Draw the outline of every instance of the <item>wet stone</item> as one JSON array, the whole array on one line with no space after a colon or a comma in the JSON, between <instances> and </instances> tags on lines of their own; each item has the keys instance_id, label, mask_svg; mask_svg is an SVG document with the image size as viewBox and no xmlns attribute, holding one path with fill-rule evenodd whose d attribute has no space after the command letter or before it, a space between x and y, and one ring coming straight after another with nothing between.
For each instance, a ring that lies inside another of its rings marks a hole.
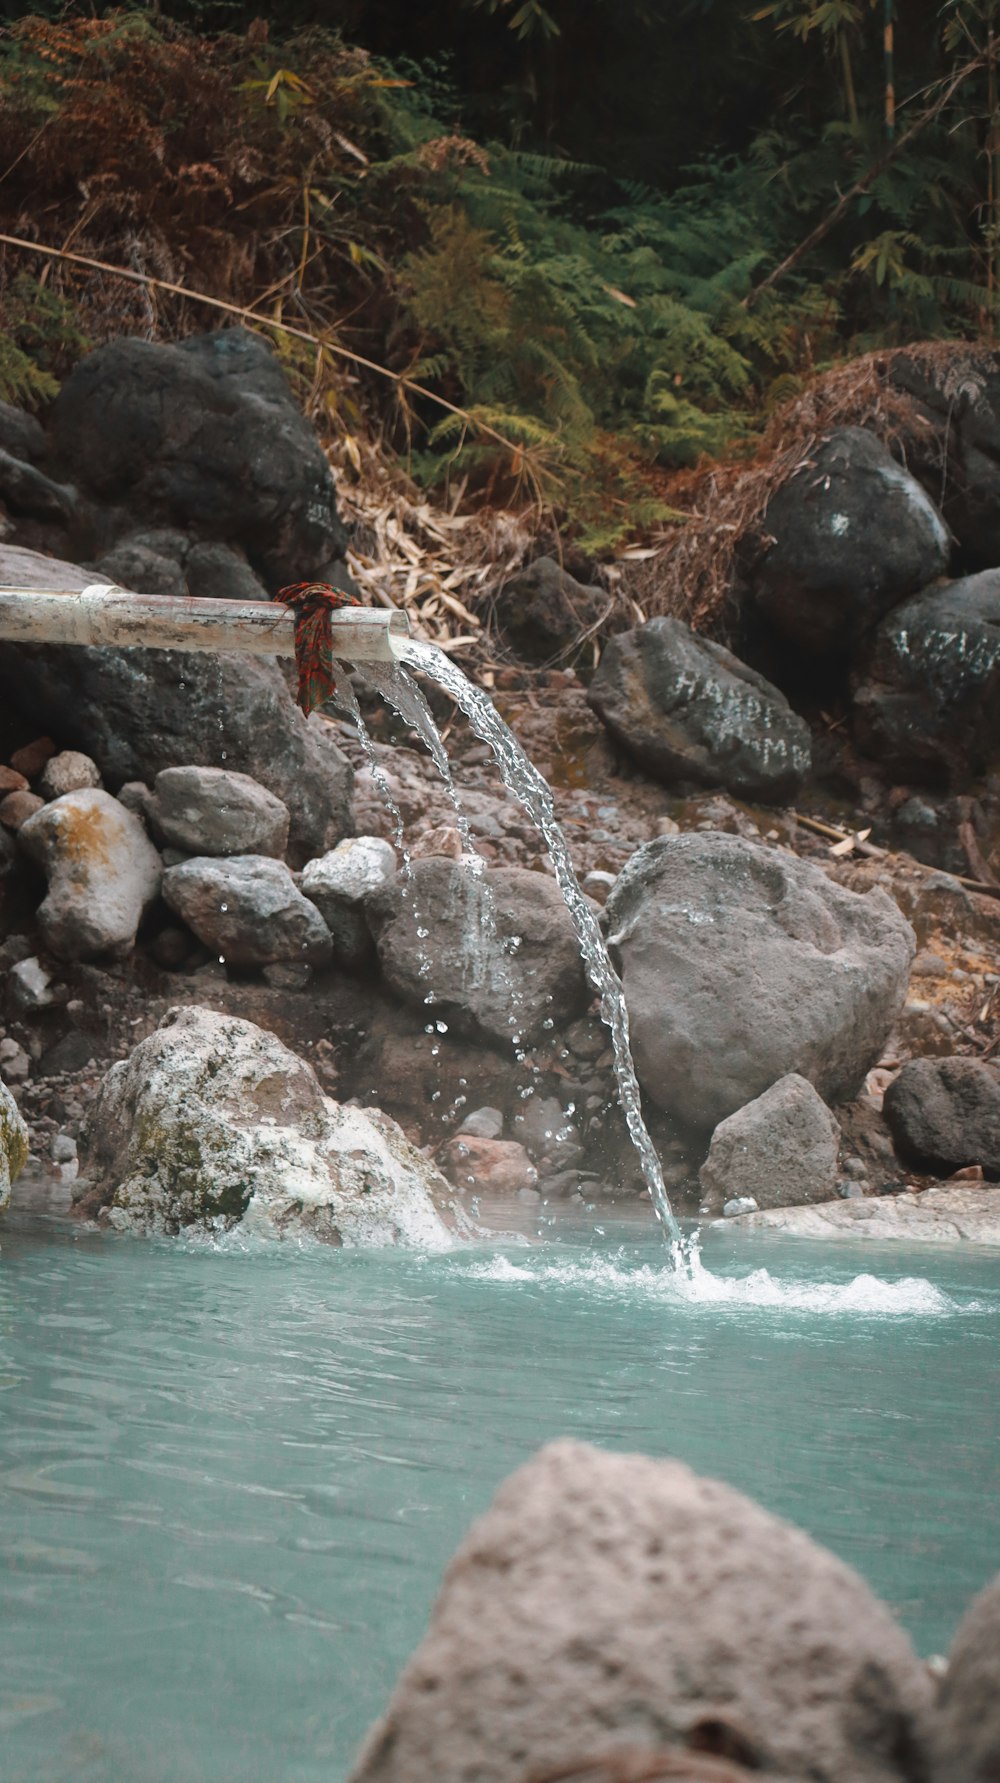
<instances>
[{"instance_id":1,"label":"wet stone","mask_svg":"<svg viewBox=\"0 0 1000 1783\"><path fill-rule=\"evenodd\" d=\"M241 966L293 960L311 965L326 965L332 954L331 936L317 908L298 891L288 867L267 856L249 855L229 858L195 857L169 869L163 875L163 899L204 944L231 964Z\"/></svg>"}]
</instances>

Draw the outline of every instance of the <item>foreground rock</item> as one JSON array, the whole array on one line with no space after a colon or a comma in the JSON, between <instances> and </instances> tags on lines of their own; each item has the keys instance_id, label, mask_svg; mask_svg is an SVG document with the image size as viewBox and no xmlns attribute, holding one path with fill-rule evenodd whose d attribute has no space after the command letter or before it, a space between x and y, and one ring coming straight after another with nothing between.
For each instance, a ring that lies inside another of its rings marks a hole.
<instances>
[{"instance_id":1,"label":"foreground rock","mask_svg":"<svg viewBox=\"0 0 1000 1783\"><path fill-rule=\"evenodd\" d=\"M371 895L365 907L374 933L383 974L391 989L409 1004L433 1006L434 1013L462 1031L500 1041L539 1033L545 1019L568 1021L581 1012L587 996L579 947L561 892L546 875L518 868L495 869L478 876L461 863L437 857L414 861L409 886L389 885Z\"/></svg>"},{"instance_id":2,"label":"foreground rock","mask_svg":"<svg viewBox=\"0 0 1000 1783\"><path fill-rule=\"evenodd\" d=\"M792 855L735 837L711 832L667 837L644 845L627 863L608 900L609 935L620 956L637 1072L644 1089L658 1105L695 1129L707 1132L790 1072L808 1079L826 1102L849 1100L874 1065L904 1001L915 945L913 931L880 887L860 896L830 881L822 870Z\"/></svg>"},{"instance_id":3,"label":"foreground rock","mask_svg":"<svg viewBox=\"0 0 1000 1783\"><path fill-rule=\"evenodd\" d=\"M863 429L845 428L834 431L769 502L760 529L771 541L753 575L753 592L758 608L781 636L811 654L847 650L893 606L948 571L949 537L941 517L916 479L894 461L886 447Z\"/></svg>"},{"instance_id":4,"label":"foreground rock","mask_svg":"<svg viewBox=\"0 0 1000 1783\"><path fill-rule=\"evenodd\" d=\"M246 855L229 858L196 857L167 869L163 877L163 899L203 943L235 966L263 965L285 960L321 967L332 958L331 936L314 904L300 894L286 865L264 855Z\"/></svg>"},{"instance_id":5,"label":"foreground rock","mask_svg":"<svg viewBox=\"0 0 1000 1783\"><path fill-rule=\"evenodd\" d=\"M179 766L162 770L157 776L146 812L152 825L168 845L194 855L222 856L255 854L282 858L288 845L289 813L283 802L246 774L211 767Z\"/></svg>"},{"instance_id":6,"label":"foreground rock","mask_svg":"<svg viewBox=\"0 0 1000 1783\"><path fill-rule=\"evenodd\" d=\"M933 1783L990 1783L1000 1775L1000 1577L995 1578L973 1602L959 1626L949 1656L948 1667L941 1685L935 1726Z\"/></svg>"},{"instance_id":7,"label":"foreground rock","mask_svg":"<svg viewBox=\"0 0 1000 1783\"><path fill-rule=\"evenodd\" d=\"M852 725L860 747L890 773L949 782L993 765L1000 751L1000 570L993 569L922 593L895 609L879 627L854 677Z\"/></svg>"},{"instance_id":8,"label":"foreground rock","mask_svg":"<svg viewBox=\"0 0 1000 1783\"><path fill-rule=\"evenodd\" d=\"M49 416L57 456L92 497L126 511L133 522L139 518L195 529L201 536L238 544L266 578L286 581L314 577L343 552L344 534L338 518L332 475L316 436L296 406L282 368L266 340L235 327L170 345L131 337L110 342L86 356L65 381Z\"/></svg>"},{"instance_id":9,"label":"foreground rock","mask_svg":"<svg viewBox=\"0 0 1000 1783\"><path fill-rule=\"evenodd\" d=\"M173 1234L193 1225L219 1231L236 1225L271 1238L304 1234L331 1244L402 1244L447 1249L456 1231L469 1231L448 1184L381 1111L342 1107L324 1095L312 1069L271 1034L248 1022L196 1008L172 1010L157 1031L108 1072L93 1110L81 1155L81 1173L94 1183L87 1202L118 1229Z\"/></svg>"},{"instance_id":10,"label":"foreground rock","mask_svg":"<svg viewBox=\"0 0 1000 1783\"><path fill-rule=\"evenodd\" d=\"M786 1207L746 1214L731 1223L747 1229L766 1229L809 1238L895 1240L948 1244L959 1242L1000 1247L1000 1189L957 1183L939 1185L922 1192L911 1190L895 1195L835 1200L815 1206Z\"/></svg>"},{"instance_id":11,"label":"foreground rock","mask_svg":"<svg viewBox=\"0 0 1000 1783\"><path fill-rule=\"evenodd\" d=\"M112 792L131 780L151 784L161 770L183 763L233 770L253 777L283 801L290 813L290 853L295 865L325 850L354 828L350 803L353 772L320 718L305 719L297 710L275 661L232 654L202 655L134 648L118 650L56 645L6 646L0 656L0 694L35 727L44 725L66 743L89 754ZM10 586L80 590L94 579L78 566L0 544L0 583Z\"/></svg>"},{"instance_id":12,"label":"foreground rock","mask_svg":"<svg viewBox=\"0 0 1000 1783\"><path fill-rule=\"evenodd\" d=\"M795 1073L783 1077L761 1096L726 1119L715 1129L706 1161L699 1175L704 1210L717 1213L733 1198L752 1197L758 1208L805 1204L830 1200L836 1182L840 1131L838 1123L810 1083Z\"/></svg>"},{"instance_id":13,"label":"foreground rock","mask_svg":"<svg viewBox=\"0 0 1000 1783\"><path fill-rule=\"evenodd\" d=\"M988 1177L1000 1178L1000 1066L965 1056L922 1058L907 1062L885 1092L883 1111L899 1155L912 1165L941 1175L979 1163Z\"/></svg>"},{"instance_id":14,"label":"foreground rock","mask_svg":"<svg viewBox=\"0 0 1000 1783\"><path fill-rule=\"evenodd\" d=\"M106 954L123 954L133 946L141 918L160 890L161 860L138 819L107 792L93 787L62 795L29 818L19 829L19 845L44 871L49 881L47 894L36 915L45 945L61 960L87 960Z\"/></svg>"},{"instance_id":15,"label":"foreground rock","mask_svg":"<svg viewBox=\"0 0 1000 1783\"><path fill-rule=\"evenodd\" d=\"M599 1759L636 1744L679 1754L692 1748L730 1753L754 1772L825 1783L917 1783L927 1775L922 1752L931 1687L904 1634L858 1576L799 1532L724 1485L701 1478L679 1463L605 1453L574 1441L552 1443L504 1483L451 1562L425 1638L404 1670L383 1720L371 1731L351 1783L521 1783L530 1776Z\"/></svg>"},{"instance_id":16,"label":"foreground rock","mask_svg":"<svg viewBox=\"0 0 1000 1783\"><path fill-rule=\"evenodd\" d=\"M27 1161L29 1146L29 1133L14 1097L5 1084L0 1083L0 1212L4 1211L10 1202L12 1185Z\"/></svg>"},{"instance_id":17,"label":"foreground rock","mask_svg":"<svg viewBox=\"0 0 1000 1783\"><path fill-rule=\"evenodd\" d=\"M610 731L648 773L667 783L726 788L735 793L777 803L791 799L811 767L810 732L777 688L719 644L697 637L677 619L660 618L609 639L587 697Z\"/></svg>"}]
</instances>

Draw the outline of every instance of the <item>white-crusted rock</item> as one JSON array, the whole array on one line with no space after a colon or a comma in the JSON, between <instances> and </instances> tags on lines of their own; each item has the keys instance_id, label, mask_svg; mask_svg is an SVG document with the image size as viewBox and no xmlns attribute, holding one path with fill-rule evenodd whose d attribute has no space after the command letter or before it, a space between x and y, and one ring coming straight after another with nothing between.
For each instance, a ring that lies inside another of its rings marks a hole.
<instances>
[{"instance_id":1,"label":"white-crusted rock","mask_svg":"<svg viewBox=\"0 0 1000 1783\"><path fill-rule=\"evenodd\" d=\"M0 1084L0 1213L6 1208L10 1200L12 1184L26 1163L29 1149L29 1137L28 1130L14 1097L5 1085Z\"/></svg>"},{"instance_id":2,"label":"white-crusted rock","mask_svg":"<svg viewBox=\"0 0 1000 1783\"><path fill-rule=\"evenodd\" d=\"M171 1011L159 1028L107 1073L89 1122L81 1157L81 1173L96 1185L90 1199L105 1207L108 1222L122 1230L173 1233L194 1225L221 1231L236 1226L269 1237L309 1236L334 1245L407 1245L440 1250L471 1230L447 1182L382 1111L340 1105L325 1096L311 1067L268 1032L251 1023L200 1008L184 1007Z\"/></svg>"},{"instance_id":3,"label":"white-crusted rock","mask_svg":"<svg viewBox=\"0 0 1000 1783\"><path fill-rule=\"evenodd\" d=\"M49 881L47 894L38 911L39 926L47 948L60 959L85 960L106 954L121 955L132 947L141 918L159 892L162 864L139 819L108 793L98 788L82 788L57 798L22 824L18 841L26 853L42 867Z\"/></svg>"}]
</instances>

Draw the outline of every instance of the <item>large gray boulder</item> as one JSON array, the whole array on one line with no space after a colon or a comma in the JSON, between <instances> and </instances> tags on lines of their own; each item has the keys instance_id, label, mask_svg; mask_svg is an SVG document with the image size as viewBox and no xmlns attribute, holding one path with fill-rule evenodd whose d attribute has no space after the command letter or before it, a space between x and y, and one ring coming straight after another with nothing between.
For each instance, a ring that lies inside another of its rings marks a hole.
<instances>
[{"instance_id":1,"label":"large gray boulder","mask_svg":"<svg viewBox=\"0 0 1000 1783\"><path fill-rule=\"evenodd\" d=\"M12 1185L27 1161L29 1149L29 1132L13 1095L5 1083L0 1083L0 1212L4 1211L10 1201Z\"/></svg>"},{"instance_id":2,"label":"large gray boulder","mask_svg":"<svg viewBox=\"0 0 1000 1783\"><path fill-rule=\"evenodd\" d=\"M857 665L853 678L852 727L860 747L889 773L952 782L994 765L1000 752L1000 569L991 569L943 586L929 589L900 605L882 622Z\"/></svg>"},{"instance_id":3,"label":"large gray boulder","mask_svg":"<svg viewBox=\"0 0 1000 1783\"><path fill-rule=\"evenodd\" d=\"M919 1058L906 1062L886 1091L882 1109L900 1157L916 1168L946 1174L969 1165L980 1164L988 1177L1000 1179L1000 1066L983 1060L964 1056Z\"/></svg>"},{"instance_id":4,"label":"large gray boulder","mask_svg":"<svg viewBox=\"0 0 1000 1783\"><path fill-rule=\"evenodd\" d=\"M637 1072L644 1090L662 1109L705 1133L792 1071L807 1079L828 1103L852 1098L878 1056L902 1006L915 947L913 932L891 899L878 887L862 896L834 884L819 868L788 853L724 833L671 835L646 844L627 862L606 903L610 940L620 958Z\"/></svg>"},{"instance_id":5,"label":"large gray boulder","mask_svg":"<svg viewBox=\"0 0 1000 1783\"><path fill-rule=\"evenodd\" d=\"M112 792L131 780L151 783L162 769L180 764L219 767L248 774L281 799L290 813L290 857L296 865L331 846L354 828L351 807L352 770L323 722L315 715L307 721L297 710L276 661L233 654L203 655L137 648L119 650L57 645L5 646L0 655L0 695L37 730L47 727L61 742L92 756ZM12 586L80 590L95 579L79 566L0 544L0 583Z\"/></svg>"},{"instance_id":6,"label":"large gray boulder","mask_svg":"<svg viewBox=\"0 0 1000 1783\"><path fill-rule=\"evenodd\" d=\"M953 1642L939 1696L935 1729L933 1783L995 1783L1000 1774L1000 1575L977 1596L963 1618Z\"/></svg>"},{"instance_id":7,"label":"large gray boulder","mask_svg":"<svg viewBox=\"0 0 1000 1783\"><path fill-rule=\"evenodd\" d=\"M697 637L680 620L659 617L634 630L609 639L587 697L611 733L650 774L666 783L725 788L747 797L780 803L794 796L811 762L810 731L777 688L719 644Z\"/></svg>"},{"instance_id":8,"label":"large gray boulder","mask_svg":"<svg viewBox=\"0 0 1000 1783\"><path fill-rule=\"evenodd\" d=\"M536 1036L547 1018L565 1023L581 1012L588 998L579 946L562 894L548 876L520 868L491 869L478 875L462 862L435 857L413 861L411 879L386 886L369 896L364 907L375 937L382 972L390 988L404 1001L421 1008L426 1005L458 1031L498 1041Z\"/></svg>"},{"instance_id":9,"label":"large gray boulder","mask_svg":"<svg viewBox=\"0 0 1000 1783\"><path fill-rule=\"evenodd\" d=\"M439 1250L470 1229L446 1181L382 1111L341 1106L325 1096L312 1069L271 1034L249 1022L191 1006L171 1011L157 1030L107 1073L90 1116L81 1155L81 1173L92 1182L87 1205L104 1207L107 1221L122 1230L174 1233L192 1225L218 1231L238 1226L266 1237L310 1236L335 1246L405 1244Z\"/></svg>"},{"instance_id":10,"label":"large gray boulder","mask_svg":"<svg viewBox=\"0 0 1000 1783\"><path fill-rule=\"evenodd\" d=\"M875 436L857 427L836 429L771 499L760 526L767 544L752 573L752 590L758 609L784 639L813 655L850 649L892 606L947 572L950 540L942 518L916 479L898 464Z\"/></svg>"},{"instance_id":11,"label":"large gray boulder","mask_svg":"<svg viewBox=\"0 0 1000 1783\"><path fill-rule=\"evenodd\" d=\"M579 1764L644 1746L679 1755L722 1735L753 1773L825 1783L923 1783L927 1776L924 1742L932 1690L923 1668L891 1615L856 1574L793 1527L771 1516L728 1486L701 1478L680 1463L604 1453L580 1442L551 1443L503 1484L450 1563L426 1635L397 1682L386 1716L369 1733L350 1783L517 1783Z\"/></svg>"},{"instance_id":12,"label":"large gray boulder","mask_svg":"<svg viewBox=\"0 0 1000 1783\"><path fill-rule=\"evenodd\" d=\"M313 430L295 404L283 370L266 340L239 327L169 345L133 337L112 341L84 357L63 384L49 417L55 455L91 497L127 510L129 517L195 530L201 537L238 544L268 583L314 577L342 554L345 536L337 514L334 485L327 461Z\"/></svg>"},{"instance_id":13,"label":"large gray boulder","mask_svg":"<svg viewBox=\"0 0 1000 1783\"><path fill-rule=\"evenodd\" d=\"M154 828L170 846L194 855L221 856L255 854L281 858L287 849L290 816L284 803L250 776L224 769L193 766L180 766L162 770L156 777L146 813Z\"/></svg>"},{"instance_id":14,"label":"large gray boulder","mask_svg":"<svg viewBox=\"0 0 1000 1783\"><path fill-rule=\"evenodd\" d=\"M840 1136L839 1124L809 1082L792 1072L775 1083L759 1097L731 1115L716 1128L699 1178L704 1209L719 1212L730 1199L751 1196L759 1208L829 1201L835 1190Z\"/></svg>"},{"instance_id":15,"label":"large gray boulder","mask_svg":"<svg viewBox=\"0 0 1000 1783\"><path fill-rule=\"evenodd\" d=\"M316 966L327 964L332 956L331 936L316 906L300 894L285 863L260 854L223 858L197 856L167 869L163 876L163 899L203 943L235 967L290 961Z\"/></svg>"},{"instance_id":16,"label":"large gray boulder","mask_svg":"<svg viewBox=\"0 0 1000 1783\"><path fill-rule=\"evenodd\" d=\"M46 873L49 888L36 916L45 945L60 959L80 961L108 954L121 955L131 950L143 914L151 906L160 888L162 862L138 818L104 790L90 787L64 794L39 810L22 825L18 834L20 848Z\"/></svg>"}]
</instances>

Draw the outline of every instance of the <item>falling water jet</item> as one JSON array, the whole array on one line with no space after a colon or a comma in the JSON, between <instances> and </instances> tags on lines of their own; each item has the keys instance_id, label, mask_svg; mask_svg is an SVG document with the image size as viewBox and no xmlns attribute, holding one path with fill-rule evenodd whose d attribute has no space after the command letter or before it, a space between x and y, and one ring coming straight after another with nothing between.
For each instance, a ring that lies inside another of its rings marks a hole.
<instances>
[{"instance_id":1,"label":"falling water jet","mask_svg":"<svg viewBox=\"0 0 1000 1783\"><path fill-rule=\"evenodd\" d=\"M525 1027L523 1001L497 928L496 906L489 883L485 878L486 862L477 851L469 822L461 803L444 742L429 705L418 685L394 664L368 661L364 667L364 677L378 692L385 702L424 742L444 784L455 814L455 821L463 847L467 869L478 882L481 897L480 910L483 937L487 947L493 949L500 984L509 1006L509 1036L518 1064L529 1064L523 1036ZM533 1075L538 1076L537 1065L529 1065Z\"/></svg>"},{"instance_id":2,"label":"falling water jet","mask_svg":"<svg viewBox=\"0 0 1000 1783\"><path fill-rule=\"evenodd\" d=\"M641 1095L630 1050L628 1016L621 982L609 957L597 920L578 882L566 839L557 818L550 788L488 699L440 649L409 638L399 644L396 665L380 664L379 681L383 687L412 668L446 691L466 716L475 734L491 748L505 786L521 803L545 841L561 891L576 932L588 978L600 1000L601 1015L611 1034L616 1083L626 1123L658 1221L670 1242L674 1264L687 1266L688 1259L681 1232L667 1195L659 1160L641 1113Z\"/></svg>"}]
</instances>

